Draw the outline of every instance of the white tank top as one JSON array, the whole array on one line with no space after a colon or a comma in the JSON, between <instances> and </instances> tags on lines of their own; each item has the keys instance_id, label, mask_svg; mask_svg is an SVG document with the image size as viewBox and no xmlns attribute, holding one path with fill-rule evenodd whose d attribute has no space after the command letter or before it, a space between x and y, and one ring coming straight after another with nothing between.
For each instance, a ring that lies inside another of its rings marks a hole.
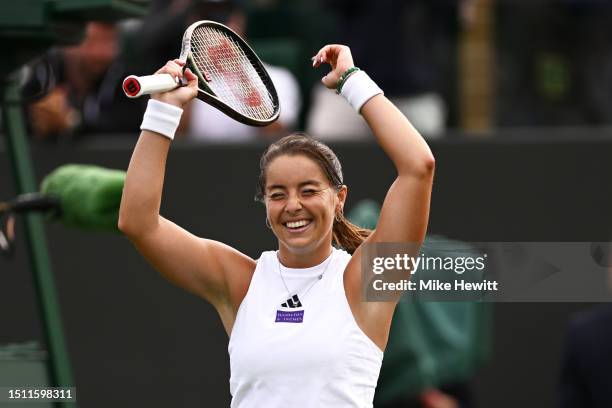
<instances>
[{"instance_id":1,"label":"white tank top","mask_svg":"<svg viewBox=\"0 0 612 408\"><path fill-rule=\"evenodd\" d=\"M247 293L239 308L229 342L231 408L274 408L298 407L303 408L336 407L371 407L384 353L358 326L352 314L344 291L343 273L352 255L334 248L329 258L319 265L310 268L292 269L281 266L284 283L279 272L279 262L275 251L264 252L259 259ZM299 299L291 299L288 292L297 293Z\"/></svg>"}]
</instances>

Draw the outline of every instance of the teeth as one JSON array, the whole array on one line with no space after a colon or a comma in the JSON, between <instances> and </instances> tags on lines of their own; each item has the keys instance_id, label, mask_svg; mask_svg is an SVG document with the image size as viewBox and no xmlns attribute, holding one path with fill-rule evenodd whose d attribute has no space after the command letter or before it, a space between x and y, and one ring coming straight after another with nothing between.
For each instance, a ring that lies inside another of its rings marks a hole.
<instances>
[{"instance_id":1,"label":"teeth","mask_svg":"<svg viewBox=\"0 0 612 408\"><path fill-rule=\"evenodd\" d=\"M299 220L301 221L292 222L288 222L286 223L287 227L292 228L296 228L304 226L308 224L310 222L306 220Z\"/></svg>"}]
</instances>

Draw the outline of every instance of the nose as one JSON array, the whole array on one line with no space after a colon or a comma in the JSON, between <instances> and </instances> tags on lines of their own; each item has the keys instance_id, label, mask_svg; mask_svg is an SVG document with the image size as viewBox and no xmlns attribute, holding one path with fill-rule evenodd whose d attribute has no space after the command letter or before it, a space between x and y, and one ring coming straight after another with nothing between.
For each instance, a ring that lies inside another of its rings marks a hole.
<instances>
[{"instance_id":1,"label":"nose","mask_svg":"<svg viewBox=\"0 0 612 408\"><path fill-rule=\"evenodd\" d=\"M287 202L286 209L289 212L296 212L302 209L302 205L298 194L289 194Z\"/></svg>"}]
</instances>

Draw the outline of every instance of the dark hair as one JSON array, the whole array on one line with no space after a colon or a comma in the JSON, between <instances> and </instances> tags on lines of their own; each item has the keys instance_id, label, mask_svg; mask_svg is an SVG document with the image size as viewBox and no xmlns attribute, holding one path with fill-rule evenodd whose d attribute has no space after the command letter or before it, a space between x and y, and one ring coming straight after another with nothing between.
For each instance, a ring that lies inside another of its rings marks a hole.
<instances>
[{"instance_id":1,"label":"dark hair","mask_svg":"<svg viewBox=\"0 0 612 408\"><path fill-rule=\"evenodd\" d=\"M260 172L257 189L256 200L263 202L266 180L266 170L270 163L276 158L283 155L304 155L317 163L331 184L338 190L343 186L343 177L341 165L335 153L325 144L302 133L295 133L281 139L270 145L262 155L260 161ZM332 234L334 243L352 254L363 241L370 235L372 231L355 225L348 221L341 212L335 216Z\"/></svg>"}]
</instances>

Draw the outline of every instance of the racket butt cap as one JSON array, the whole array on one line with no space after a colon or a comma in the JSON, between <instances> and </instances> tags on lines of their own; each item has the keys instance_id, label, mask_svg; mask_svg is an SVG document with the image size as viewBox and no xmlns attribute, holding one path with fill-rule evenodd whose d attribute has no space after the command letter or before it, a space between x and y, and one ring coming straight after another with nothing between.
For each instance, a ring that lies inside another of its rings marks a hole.
<instances>
[{"instance_id":1,"label":"racket butt cap","mask_svg":"<svg viewBox=\"0 0 612 408\"><path fill-rule=\"evenodd\" d=\"M142 95L142 88L137 76L131 75L124 79L122 87L124 92L128 98L136 98Z\"/></svg>"}]
</instances>

